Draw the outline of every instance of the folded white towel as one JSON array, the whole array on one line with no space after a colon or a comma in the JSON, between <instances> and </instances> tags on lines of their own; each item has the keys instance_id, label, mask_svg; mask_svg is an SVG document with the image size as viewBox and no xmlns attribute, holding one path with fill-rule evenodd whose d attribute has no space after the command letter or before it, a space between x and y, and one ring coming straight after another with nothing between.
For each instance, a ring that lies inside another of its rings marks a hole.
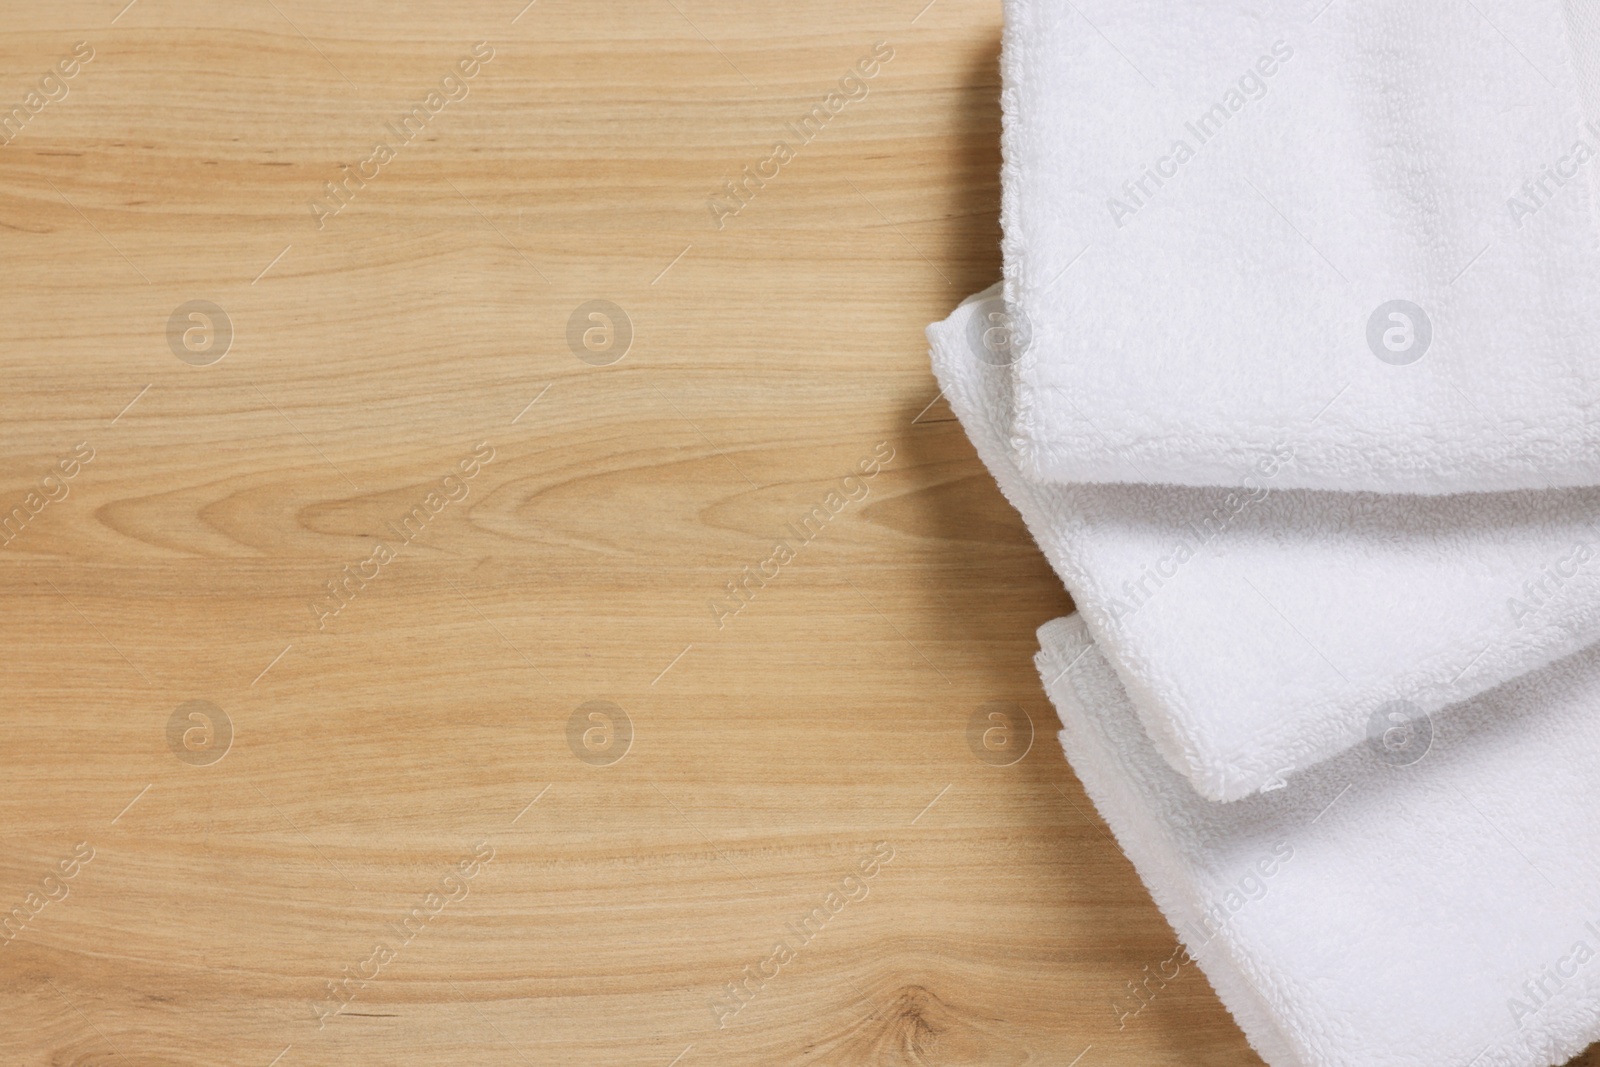
<instances>
[{"instance_id":1,"label":"folded white towel","mask_svg":"<svg viewBox=\"0 0 1600 1067\"><path fill-rule=\"evenodd\" d=\"M1024 470L1039 480L1235 485L1289 444L1297 462L1278 476L1283 487L1430 493L1600 484L1600 253L1592 188L1600 174L1600 124L1587 124L1560 0L1365 0L1264 4L1240 1L1005 0L1003 213L1007 295L1032 335L1020 356L1016 442Z\"/></svg>"},{"instance_id":2,"label":"folded white towel","mask_svg":"<svg viewBox=\"0 0 1600 1067\"><path fill-rule=\"evenodd\" d=\"M928 329L935 375L978 452L1085 614L1102 649L1118 670L1156 747L1210 799L1233 799L1279 783L1285 776L1359 743L1392 701L1407 701L1432 712L1600 640L1600 533L1590 520L1600 516L1600 490L1570 490L1443 497L1413 497L1278 490L1298 454L1260 473L1249 490L1103 485L1039 485L1022 477L1004 441L1012 407L1005 353L1005 304L992 288Z\"/></svg>"},{"instance_id":3,"label":"folded white towel","mask_svg":"<svg viewBox=\"0 0 1600 1067\"><path fill-rule=\"evenodd\" d=\"M1402 767L1363 747L1313 769L1282 790L1227 805L1203 801L1161 760L1138 725L1115 674L1094 647L1081 620L1071 616L1042 626L1037 664L1062 721L1060 739L1073 768L1169 922L1258 1052L1273 1067L1532 1067L1562 1063L1600 1036L1600 777L1600 648L1592 649L1481 697L1435 720L1430 746L1419 761ZM1160 989L1161 974L1140 977L1141 991L1123 990L1120 1011L1133 1011ZM1158 967L1169 981L1181 960Z\"/></svg>"}]
</instances>

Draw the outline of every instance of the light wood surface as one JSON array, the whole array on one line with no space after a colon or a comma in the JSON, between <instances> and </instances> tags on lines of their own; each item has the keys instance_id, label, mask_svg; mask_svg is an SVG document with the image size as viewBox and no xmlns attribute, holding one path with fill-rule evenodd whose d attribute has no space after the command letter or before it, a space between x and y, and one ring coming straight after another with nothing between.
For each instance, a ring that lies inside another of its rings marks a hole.
<instances>
[{"instance_id":1,"label":"light wood surface","mask_svg":"<svg viewBox=\"0 0 1600 1067\"><path fill-rule=\"evenodd\" d=\"M16 515L0 553L5 720L0 805L0 912L14 916L0 948L0 1063L29 1065L734 1064L1232 1065L1257 1062L1201 977L1186 971L1134 1017L1123 989L1173 954L1174 940L1063 761L1032 661L1034 628L1071 604L977 460L931 381L921 327L998 276L998 3L736 3L705 0L423 2L99 0L39 6L12 1L0 17L0 102L26 113L1 155L0 514ZM975 755L970 724L994 704L1022 709L1037 733L1018 762ZM569 345L569 318L596 299L621 307L633 330L625 357L602 366L603 330ZM871 69L808 144L787 133L854 70ZM168 321L188 301L211 301L233 328L223 359L199 320ZM746 165L767 175L736 214L707 205ZM465 95L428 116L427 94L454 72ZM427 124L408 144L388 127L420 105ZM364 167L336 215L323 188ZM725 987L758 972L736 1013ZM609 735L593 700L622 709ZM821 505L808 541L789 529Z\"/></svg>"}]
</instances>

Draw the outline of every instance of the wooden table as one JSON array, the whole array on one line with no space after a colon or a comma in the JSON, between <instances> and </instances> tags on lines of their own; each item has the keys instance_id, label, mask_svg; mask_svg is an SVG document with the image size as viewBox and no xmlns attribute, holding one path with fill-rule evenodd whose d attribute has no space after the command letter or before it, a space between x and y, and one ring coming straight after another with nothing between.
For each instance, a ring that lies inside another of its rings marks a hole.
<instances>
[{"instance_id":1,"label":"wooden table","mask_svg":"<svg viewBox=\"0 0 1600 1067\"><path fill-rule=\"evenodd\" d=\"M727 1064L1231 1065L1256 1061L1201 976L1187 972L1137 1016L1118 1019L1124 987L1173 954L1174 939L1063 761L1032 661L1035 628L1071 604L935 393L921 328L998 276L998 4L954 0L760 5L694 0L445 2L78 0L44 6L11 2L0 33L5 108L20 106L0 148L4 382L0 403L5 770L0 797L0 911L17 908L0 949L0 1063L45 1065ZM1033 742L1016 761L977 756L971 728L994 704L1031 719Z\"/></svg>"}]
</instances>

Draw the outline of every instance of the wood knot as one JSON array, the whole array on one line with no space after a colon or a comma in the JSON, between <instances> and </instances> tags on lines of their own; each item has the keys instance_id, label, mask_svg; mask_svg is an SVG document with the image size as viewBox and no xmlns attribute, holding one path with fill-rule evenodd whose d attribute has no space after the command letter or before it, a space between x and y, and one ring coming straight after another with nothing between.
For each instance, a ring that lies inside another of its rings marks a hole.
<instances>
[{"instance_id":1,"label":"wood knot","mask_svg":"<svg viewBox=\"0 0 1600 1067\"><path fill-rule=\"evenodd\" d=\"M909 984L899 987L878 1010L861 1024L853 1041L848 1042L855 1054L849 1062L871 1063L878 1067L996 1067L1026 1062L1027 1052L1003 1034L1007 1028L1000 1020L986 1019L945 1000L922 984Z\"/></svg>"}]
</instances>

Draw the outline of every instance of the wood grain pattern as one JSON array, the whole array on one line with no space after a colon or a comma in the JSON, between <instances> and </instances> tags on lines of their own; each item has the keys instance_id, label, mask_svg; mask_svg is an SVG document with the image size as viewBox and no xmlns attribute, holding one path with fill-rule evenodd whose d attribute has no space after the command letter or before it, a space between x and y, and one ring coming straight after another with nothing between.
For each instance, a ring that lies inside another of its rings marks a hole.
<instances>
[{"instance_id":1,"label":"wood grain pattern","mask_svg":"<svg viewBox=\"0 0 1600 1067\"><path fill-rule=\"evenodd\" d=\"M0 548L0 633L8 727L0 792L0 911L26 909L0 951L0 1062L31 1065L590 1064L1238 1064L1256 1061L1201 977L1188 972L1122 1024L1112 1000L1175 942L1062 760L1032 662L1035 627L1071 605L935 393L921 327L999 275L997 2L749 4L709 0L414 2L79 0L43 7L11 1L0 20L0 104L43 98L1 147L0 517L22 508ZM771 151L880 41L894 51L853 99L719 225L707 200ZM1039 734L1014 766L981 763L966 739L973 712L996 700L1021 706ZM574 355L568 318L592 299L620 305L634 331L625 359L602 367ZM201 367L175 356L168 319L193 299L220 306L234 332L224 359ZM620 762L586 763L568 736L575 711L600 699L624 710L633 738ZM730 1015L725 992L833 892L847 902ZM419 104L428 122L320 220L311 204ZM764 582L743 578L828 493L864 484ZM425 101L479 41L494 53L434 115ZM201 719L169 721L190 700L214 705L209 743ZM881 446L893 455L864 483L843 481ZM712 603L742 580L748 602L720 619ZM82 40L94 53L69 79L56 65ZM409 544L392 531L419 513Z\"/></svg>"}]
</instances>

